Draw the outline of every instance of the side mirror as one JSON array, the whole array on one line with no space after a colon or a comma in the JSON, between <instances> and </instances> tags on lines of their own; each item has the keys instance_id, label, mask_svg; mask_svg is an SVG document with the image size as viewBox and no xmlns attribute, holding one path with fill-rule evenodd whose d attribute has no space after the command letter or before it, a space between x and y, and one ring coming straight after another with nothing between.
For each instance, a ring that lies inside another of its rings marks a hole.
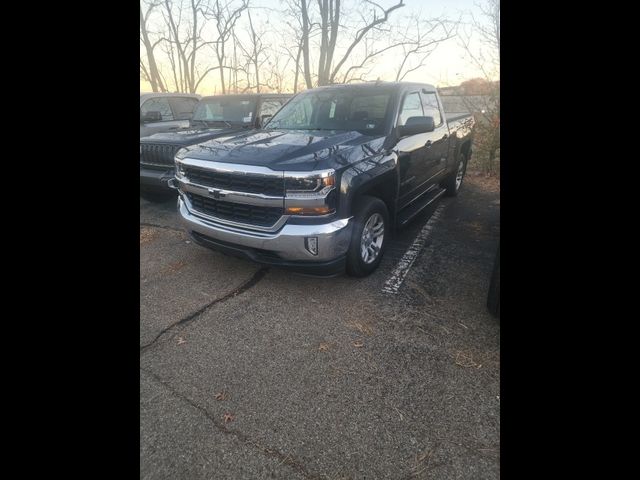
<instances>
[{"instance_id":1,"label":"side mirror","mask_svg":"<svg viewBox=\"0 0 640 480\"><path fill-rule=\"evenodd\" d=\"M265 126L268 123L270 118L274 116L271 114L265 114L260 117L259 123L259 127L261 128Z\"/></svg>"},{"instance_id":2,"label":"side mirror","mask_svg":"<svg viewBox=\"0 0 640 480\"><path fill-rule=\"evenodd\" d=\"M143 115L141 111L141 123L156 122L162 121L162 115L160 111L148 111L147 113Z\"/></svg>"},{"instance_id":3,"label":"side mirror","mask_svg":"<svg viewBox=\"0 0 640 480\"><path fill-rule=\"evenodd\" d=\"M399 137L402 137L414 135L422 133L426 133L434 131L435 127L434 118L430 116L415 116L408 118L406 124L398 127L398 133Z\"/></svg>"}]
</instances>

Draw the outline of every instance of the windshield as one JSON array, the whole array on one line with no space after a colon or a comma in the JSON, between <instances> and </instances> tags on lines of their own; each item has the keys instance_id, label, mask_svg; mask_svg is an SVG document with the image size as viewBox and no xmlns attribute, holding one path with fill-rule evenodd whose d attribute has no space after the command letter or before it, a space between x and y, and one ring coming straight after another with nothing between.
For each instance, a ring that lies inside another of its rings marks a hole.
<instances>
[{"instance_id":1,"label":"windshield","mask_svg":"<svg viewBox=\"0 0 640 480\"><path fill-rule=\"evenodd\" d=\"M383 133L390 104L391 93L388 89L358 88L341 88L306 92L299 94L284 106L272 119L267 125L266 129L303 130L333 130L356 131L368 135L378 135Z\"/></svg>"},{"instance_id":2,"label":"windshield","mask_svg":"<svg viewBox=\"0 0 640 480\"><path fill-rule=\"evenodd\" d=\"M252 122L256 104L256 99L220 98L202 99L196 107L193 115L192 120L196 121L237 123L243 123L248 124Z\"/></svg>"}]
</instances>

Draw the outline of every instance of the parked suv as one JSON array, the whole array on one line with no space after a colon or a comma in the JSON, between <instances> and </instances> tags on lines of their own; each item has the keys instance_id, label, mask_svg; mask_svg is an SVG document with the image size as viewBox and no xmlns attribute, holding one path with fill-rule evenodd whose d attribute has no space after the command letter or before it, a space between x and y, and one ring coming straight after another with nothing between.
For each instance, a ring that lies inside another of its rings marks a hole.
<instances>
[{"instance_id":1,"label":"parked suv","mask_svg":"<svg viewBox=\"0 0 640 480\"><path fill-rule=\"evenodd\" d=\"M220 95L203 97L197 105L187 128L177 131L156 134L140 139L140 190L142 196L152 201L166 199L167 194L176 195L167 185L168 180L174 177L174 156L179 149L217 138L232 136L244 131L260 127L284 105L292 95L286 94L243 94L241 95Z\"/></svg>"},{"instance_id":2,"label":"parked suv","mask_svg":"<svg viewBox=\"0 0 640 480\"><path fill-rule=\"evenodd\" d=\"M170 93L140 93L140 138L156 133L187 127L193 111L201 95L192 94Z\"/></svg>"}]
</instances>

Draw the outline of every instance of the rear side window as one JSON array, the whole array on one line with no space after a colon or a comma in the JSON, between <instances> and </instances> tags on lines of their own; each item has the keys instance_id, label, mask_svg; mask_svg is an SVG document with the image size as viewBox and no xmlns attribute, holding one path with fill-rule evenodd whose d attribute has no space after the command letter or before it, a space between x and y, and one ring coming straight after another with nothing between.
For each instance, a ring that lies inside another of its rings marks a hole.
<instances>
[{"instance_id":1,"label":"rear side window","mask_svg":"<svg viewBox=\"0 0 640 480\"><path fill-rule=\"evenodd\" d=\"M386 113L389 95L385 94L383 95L379 95L359 96L355 97L351 103L349 110L348 119L354 121L358 121L367 120L367 125L371 124L375 126L367 128L374 128L383 124Z\"/></svg>"},{"instance_id":2,"label":"rear side window","mask_svg":"<svg viewBox=\"0 0 640 480\"><path fill-rule=\"evenodd\" d=\"M151 111L158 111L161 113L163 121L168 121L175 120L169 103L168 98L153 98L144 102L140 108L143 115Z\"/></svg>"},{"instance_id":3,"label":"rear side window","mask_svg":"<svg viewBox=\"0 0 640 480\"><path fill-rule=\"evenodd\" d=\"M423 101L424 115L433 117L435 126L438 126L442 124L442 120L438 104L437 98L435 93L423 93L422 96Z\"/></svg>"},{"instance_id":4,"label":"rear side window","mask_svg":"<svg viewBox=\"0 0 640 480\"><path fill-rule=\"evenodd\" d=\"M270 99L262 102L260 116L265 115L274 115L282 106L286 101L283 99Z\"/></svg>"},{"instance_id":5,"label":"rear side window","mask_svg":"<svg viewBox=\"0 0 640 480\"><path fill-rule=\"evenodd\" d=\"M399 115L398 126L406 125L407 119L411 117L420 116L424 116L423 108L420 97L418 92L414 92L406 95L402 108Z\"/></svg>"},{"instance_id":6,"label":"rear side window","mask_svg":"<svg viewBox=\"0 0 640 480\"><path fill-rule=\"evenodd\" d=\"M197 99L185 97L178 97L171 100L173 105L177 120L187 120L191 118L194 109L198 101Z\"/></svg>"}]
</instances>

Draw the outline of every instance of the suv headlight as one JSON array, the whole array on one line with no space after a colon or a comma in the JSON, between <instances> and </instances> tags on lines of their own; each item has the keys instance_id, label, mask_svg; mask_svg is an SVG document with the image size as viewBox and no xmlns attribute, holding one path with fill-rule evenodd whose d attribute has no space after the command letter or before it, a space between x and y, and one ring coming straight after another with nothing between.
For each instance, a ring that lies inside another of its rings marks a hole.
<instances>
[{"instance_id":1,"label":"suv headlight","mask_svg":"<svg viewBox=\"0 0 640 480\"><path fill-rule=\"evenodd\" d=\"M308 173L285 172L285 188L286 192L285 203L285 214L310 216L317 215L326 215L335 212L337 194L335 190L336 186L336 175L334 170L328 170Z\"/></svg>"}]
</instances>

